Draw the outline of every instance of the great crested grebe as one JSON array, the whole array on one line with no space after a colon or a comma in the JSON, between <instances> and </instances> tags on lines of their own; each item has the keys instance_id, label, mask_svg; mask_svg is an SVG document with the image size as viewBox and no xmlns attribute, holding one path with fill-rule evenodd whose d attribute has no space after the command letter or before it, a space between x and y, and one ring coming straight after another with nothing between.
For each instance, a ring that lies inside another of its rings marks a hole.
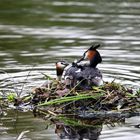
<instances>
[{"instance_id":1,"label":"great crested grebe","mask_svg":"<svg viewBox=\"0 0 140 140\"><path fill-rule=\"evenodd\" d=\"M65 68L65 70L63 74L66 82L67 87L69 88L73 87L77 85L77 88L82 89L91 89L93 85L94 86L98 86L101 85L102 81L102 75L99 69L95 67L100 63L102 62L102 59L99 52L97 50L98 46L99 47L101 46L98 44L94 44L96 45L93 45L86 51L84 53L81 59L80 58L77 62L73 62L72 64ZM83 61L87 59L88 61L86 63L82 64Z\"/></svg>"},{"instance_id":2,"label":"great crested grebe","mask_svg":"<svg viewBox=\"0 0 140 140\"><path fill-rule=\"evenodd\" d=\"M55 78L59 81L63 80L62 79L62 76L65 68L69 65L66 61L60 61L56 62L56 72L57 78Z\"/></svg>"},{"instance_id":3,"label":"great crested grebe","mask_svg":"<svg viewBox=\"0 0 140 140\"><path fill-rule=\"evenodd\" d=\"M42 84L41 87L47 87L51 85L55 80L57 84L58 80L60 82L62 82L62 77L65 67L67 67L69 64L65 61L59 61L55 63L56 69L56 79L51 80L47 81L44 81L46 82Z\"/></svg>"}]
</instances>

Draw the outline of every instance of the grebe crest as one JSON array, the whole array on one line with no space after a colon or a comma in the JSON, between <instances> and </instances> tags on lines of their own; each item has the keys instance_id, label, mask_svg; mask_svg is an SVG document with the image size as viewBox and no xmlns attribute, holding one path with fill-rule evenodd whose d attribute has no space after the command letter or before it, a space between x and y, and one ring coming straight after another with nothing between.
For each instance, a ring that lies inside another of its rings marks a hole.
<instances>
[{"instance_id":1,"label":"grebe crest","mask_svg":"<svg viewBox=\"0 0 140 140\"><path fill-rule=\"evenodd\" d=\"M92 45L89 49L85 51L81 59L80 59L75 63L77 64L84 60L88 60L89 62L89 66L94 67L96 67L98 63L101 63L102 61L102 59L99 52L97 50L100 46L100 44L94 44L96 45Z\"/></svg>"}]
</instances>

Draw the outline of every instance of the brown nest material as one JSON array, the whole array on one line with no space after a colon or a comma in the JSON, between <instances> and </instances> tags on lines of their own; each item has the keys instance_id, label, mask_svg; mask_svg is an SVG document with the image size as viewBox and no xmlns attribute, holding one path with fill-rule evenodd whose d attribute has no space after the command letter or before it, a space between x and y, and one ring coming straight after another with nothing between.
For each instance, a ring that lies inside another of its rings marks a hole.
<instances>
[{"instance_id":1,"label":"brown nest material","mask_svg":"<svg viewBox=\"0 0 140 140\"><path fill-rule=\"evenodd\" d=\"M53 115L67 115L71 116L94 118L98 118L102 116L106 117L110 117L112 113L112 116L121 117L120 113L128 113L130 114L122 115L122 117L129 117L140 114L138 114L140 106L140 91L133 91L133 90L113 81L114 82L106 82L101 86L97 87L93 87L92 90L84 91L77 91L75 88L71 89L66 89L59 81L55 89L53 86L53 89L49 88L39 87L41 88L36 88L31 102L36 105L36 107L40 110L45 112L48 113L52 112ZM89 114L93 114L89 116ZM134 115L129 115L132 114Z\"/></svg>"}]
</instances>

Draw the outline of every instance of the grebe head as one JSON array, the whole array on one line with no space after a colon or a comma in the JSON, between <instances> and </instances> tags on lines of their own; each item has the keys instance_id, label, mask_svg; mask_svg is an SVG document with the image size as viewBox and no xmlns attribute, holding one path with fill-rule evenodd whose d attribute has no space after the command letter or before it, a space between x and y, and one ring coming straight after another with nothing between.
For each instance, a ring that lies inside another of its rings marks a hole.
<instances>
[{"instance_id":1,"label":"grebe head","mask_svg":"<svg viewBox=\"0 0 140 140\"><path fill-rule=\"evenodd\" d=\"M65 67L69 65L66 61L60 61L56 62L56 68L57 80L61 80L62 75L65 68Z\"/></svg>"},{"instance_id":2,"label":"grebe head","mask_svg":"<svg viewBox=\"0 0 140 140\"><path fill-rule=\"evenodd\" d=\"M97 44L93 45L86 51L85 52L83 55L83 57L79 60L76 62L78 63L82 61L83 60L88 59L90 62L90 66L92 67L96 67L98 63L101 63L102 61L102 59L99 52L98 53L97 48L101 47L100 46L100 44Z\"/></svg>"}]
</instances>

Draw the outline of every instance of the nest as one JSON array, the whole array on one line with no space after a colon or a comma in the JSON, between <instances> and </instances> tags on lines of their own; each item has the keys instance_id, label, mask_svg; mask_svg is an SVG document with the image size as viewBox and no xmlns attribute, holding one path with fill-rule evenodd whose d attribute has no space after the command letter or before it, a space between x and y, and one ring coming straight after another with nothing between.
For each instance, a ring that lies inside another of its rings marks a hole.
<instances>
[{"instance_id":1,"label":"nest","mask_svg":"<svg viewBox=\"0 0 140 140\"><path fill-rule=\"evenodd\" d=\"M104 118L112 118L110 117L119 118L127 118L132 116L139 115L140 101L140 92L138 91L133 91L133 90L113 81L114 82L105 82L102 86L96 87L93 86L91 90L80 91L82 90L76 90L76 87L75 87L71 89L66 89L63 84L57 81L57 85L55 81L51 86L52 88L44 87L40 87L35 89L33 93L33 97L31 102L36 105L37 108L36 113L40 111L45 113L46 114L48 113L55 116L63 116L61 115L69 116L73 116L77 118L89 119Z\"/></svg>"},{"instance_id":2,"label":"nest","mask_svg":"<svg viewBox=\"0 0 140 140\"><path fill-rule=\"evenodd\" d=\"M10 93L6 96L0 98L1 103L1 107L11 107L11 103L15 108L21 111L32 111L35 116L43 117L44 119L51 120L51 122L58 122L60 120L71 125L77 126L84 125L85 126L102 125L103 123L108 124L116 122L124 122L124 119L135 116L140 116L140 90L136 91L130 88L128 88L114 81L110 82L106 82L101 86L97 87L93 86L91 90L77 90L77 85L71 89L67 89L64 83L54 80L45 85L38 87L34 89L27 95L23 97L19 97L14 93Z\"/></svg>"}]
</instances>

